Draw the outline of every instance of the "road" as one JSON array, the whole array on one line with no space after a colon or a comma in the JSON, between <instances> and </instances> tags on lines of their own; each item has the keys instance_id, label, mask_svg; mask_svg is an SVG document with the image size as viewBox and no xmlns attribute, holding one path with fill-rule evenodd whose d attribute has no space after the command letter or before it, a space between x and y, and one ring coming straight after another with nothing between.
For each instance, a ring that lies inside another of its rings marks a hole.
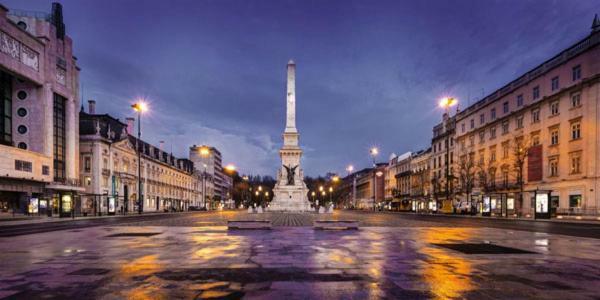
<instances>
[{"instance_id":1,"label":"road","mask_svg":"<svg viewBox=\"0 0 600 300\"><path fill-rule=\"evenodd\" d=\"M358 220L361 227L465 227L480 228L485 227L492 228L567 235L577 237L600 238L600 224L576 223L505 219L491 219L436 215L425 215L385 212L355 211L338 211L330 215L304 214L277 214L273 213L257 214L248 214L244 211L213 211L173 214L164 214L121 217L111 217L81 220L0 226L0 237L8 237L61 230L65 230L99 226L181 226L186 227L225 226L228 220L270 220L274 227L297 227L312 226L314 220Z\"/></svg>"}]
</instances>

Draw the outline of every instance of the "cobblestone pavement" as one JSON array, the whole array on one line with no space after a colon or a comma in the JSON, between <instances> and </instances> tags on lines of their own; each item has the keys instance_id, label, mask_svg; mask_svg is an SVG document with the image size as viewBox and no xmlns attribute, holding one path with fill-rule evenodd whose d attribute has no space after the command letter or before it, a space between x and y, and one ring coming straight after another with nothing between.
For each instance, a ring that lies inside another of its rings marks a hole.
<instances>
[{"instance_id":1,"label":"cobblestone pavement","mask_svg":"<svg viewBox=\"0 0 600 300\"><path fill-rule=\"evenodd\" d=\"M0 239L0 297L23 299L54 298L89 299L140 299L209 298L214 297L259 299L367 299L386 298L405 299L456 298L479 299L597 299L597 290L600 279L600 240L539 233L480 228L414 227L369 227L348 231L321 231L306 227L280 227L270 230L229 231L223 226L196 227L186 226L111 226L52 232ZM466 249L481 251L493 244L533 252L514 254L505 248L485 254L467 254L439 246L451 243L458 244L475 243Z\"/></svg>"},{"instance_id":2,"label":"cobblestone pavement","mask_svg":"<svg viewBox=\"0 0 600 300\"><path fill-rule=\"evenodd\" d=\"M249 214L245 211L222 211L202 212L195 214L187 214L177 218L151 220L136 222L130 222L124 225L133 226L226 226L228 220L270 220L273 226L279 227L280 226L288 227L293 226L313 226L314 220L358 220L361 226L365 227L376 226L411 227L441 227L449 225L439 222L405 218L400 215L389 213L374 213L351 211L341 211L337 210L332 214L298 213L273 213ZM468 225L462 225L459 227L465 227Z\"/></svg>"}]
</instances>

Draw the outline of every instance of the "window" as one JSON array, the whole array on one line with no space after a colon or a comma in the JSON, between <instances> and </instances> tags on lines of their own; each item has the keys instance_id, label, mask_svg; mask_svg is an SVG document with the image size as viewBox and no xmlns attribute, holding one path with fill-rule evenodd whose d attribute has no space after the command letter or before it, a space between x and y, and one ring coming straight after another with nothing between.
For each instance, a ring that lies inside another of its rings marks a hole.
<instances>
[{"instance_id":1,"label":"window","mask_svg":"<svg viewBox=\"0 0 600 300\"><path fill-rule=\"evenodd\" d=\"M581 106L581 94L579 93L575 93L571 95L571 103L572 107L577 107Z\"/></svg>"},{"instance_id":2,"label":"window","mask_svg":"<svg viewBox=\"0 0 600 300\"><path fill-rule=\"evenodd\" d=\"M532 110L532 123L539 123L540 121L540 112L539 108L537 108Z\"/></svg>"},{"instance_id":3,"label":"window","mask_svg":"<svg viewBox=\"0 0 600 300\"><path fill-rule=\"evenodd\" d=\"M551 87L552 91L555 91L559 89L559 77L557 76L551 79Z\"/></svg>"},{"instance_id":4,"label":"window","mask_svg":"<svg viewBox=\"0 0 600 300\"><path fill-rule=\"evenodd\" d=\"M518 129L522 129L523 127L523 115L521 115L516 117L516 128Z\"/></svg>"},{"instance_id":5,"label":"window","mask_svg":"<svg viewBox=\"0 0 600 300\"><path fill-rule=\"evenodd\" d=\"M550 131L551 141L551 145L557 145L559 142L559 132L558 128L552 128Z\"/></svg>"},{"instance_id":6,"label":"window","mask_svg":"<svg viewBox=\"0 0 600 300\"><path fill-rule=\"evenodd\" d=\"M479 132L479 141L482 145L485 141L485 131L483 130Z\"/></svg>"},{"instance_id":7,"label":"window","mask_svg":"<svg viewBox=\"0 0 600 300\"><path fill-rule=\"evenodd\" d=\"M20 91L18 91L17 96L18 99L21 100L25 100L28 96L27 92L26 92L22 90Z\"/></svg>"},{"instance_id":8,"label":"window","mask_svg":"<svg viewBox=\"0 0 600 300\"><path fill-rule=\"evenodd\" d=\"M32 172L32 163L27 161L19 160L15 160L15 170L27 172Z\"/></svg>"},{"instance_id":9,"label":"window","mask_svg":"<svg viewBox=\"0 0 600 300\"><path fill-rule=\"evenodd\" d=\"M504 102L503 105L503 111L505 114L509 112L509 102Z\"/></svg>"},{"instance_id":10,"label":"window","mask_svg":"<svg viewBox=\"0 0 600 300\"><path fill-rule=\"evenodd\" d=\"M508 134L509 130L509 125L508 120L507 122L506 120L502 122L502 134Z\"/></svg>"},{"instance_id":11,"label":"window","mask_svg":"<svg viewBox=\"0 0 600 300\"><path fill-rule=\"evenodd\" d=\"M570 173L573 174L579 174L581 171L581 152L572 152L574 153L570 153L571 171Z\"/></svg>"},{"instance_id":12,"label":"window","mask_svg":"<svg viewBox=\"0 0 600 300\"><path fill-rule=\"evenodd\" d=\"M538 133L534 133L536 134L532 134L531 137L532 142L532 146L536 146L540 144L540 137Z\"/></svg>"},{"instance_id":13,"label":"window","mask_svg":"<svg viewBox=\"0 0 600 300\"><path fill-rule=\"evenodd\" d=\"M471 134L469 138L470 140L470 146L473 146L474 144L474 142L475 138L473 134Z\"/></svg>"},{"instance_id":14,"label":"window","mask_svg":"<svg viewBox=\"0 0 600 300\"><path fill-rule=\"evenodd\" d=\"M85 156L87 157L84 157L84 168L85 172L90 172L91 170L91 158L89 156Z\"/></svg>"},{"instance_id":15,"label":"window","mask_svg":"<svg viewBox=\"0 0 600 300\"><path fill-rule=\"evenodd\" d=\"M472 130L475 126L475 124L474 119L471 119L470 122L470 127Z\"/></svg>"},{"instance_id":16,"label":"window","mask_svg":"<svg viewBox=\"0 0 600 300\"><path fill-rule=\"evenodd\" d=\"M90 186L91 184L91 177L87 176L85 178L85 184L86 186Z\"/></svg>"},{"instance_id":17,"label":"window","mask_svg":"<svg viewBox=\"0 0 600 300\"><path fill-rule=\"evenodd\" d=\"M578 65L572 68L572 80L575 81L580 79L581 77L581 67L582 66Z\"/></svg>"},{"instance_id":18,"label":"window","mask_svg":"<svg viewBox=\"0 0 600 300\"><path fill-rule=\"evenodd\" d=\"M490 128L490 139L492 139L496 138L496 127L494 126Z\"/></svg>"},{"instance_id":19,"label":"window","mask_svg":"<svg viewBox=\"0 0 600 300\"><path fill-rule=\"evenodd\" d=\"M572 208L581 208L582 206L582 196L580 195L570 195L569 198L569 207Z\"/></svg>"},{"instance_id":20,"label":"window","mask_svg":"<svg viewBox=\"0 0 600 300\"><path fill-rule=\"evenodd\" d=\"M49 175L50 171L49 173L49 166L45 165L43 165L42 168L42 175Z\"/></svg>"},{"instance_id":21,"label":"window","mask_svg":"<svg viewBox=\"0 0 600 300\"><path fill-rule=\"evenodd\" d=\"M485 116L484 114L480 114L480 124L484 124L485 122Z\"/></svg>"},{"instance_id":22,"label":"window","mask_svg":"<svg viewBox=\"0 0 600 300\"><path fill-rule=\"evenodd\" d=\"M65 116L65 107L66 99L58 94L54 94L53 115L53 125L54 129L53 138L53 152L54 174L54 180L62 182L65 178L65 172L66 168L65 161L65 150L66 140L65 131L66 127Z\"/></svg>"},{"instance_id":23,"label":"window","mask_svg":"<svg viewBox=\"0 0 600 300\"><path fill-rule=\"evenodd\" d=\"M8 145L12 145L12 80L11 76L4 72L0 72L0 144Z\"/></svg>"},{"instance_id":24,"label":"window","mask_svg":"<svg viewBox=\"0 0 600 300\"><path fill-rule=\"evenodd\" d=\"M523 106L523 95L521 94L517 96L517 107L519 107Z\"/></svg>"},{"instance_id":25,"label":"window","mask_svg":"<svg viewBox=\"0 0 600 300\"><path fill-rule=\"evenodd\" d=\"M24 108L18 108L17 113L17 115L21 117L25 117L27 114L27 110Z\"/></svg>"},{"instance_id":26,"label":"window","mask_svg":"<svg viewBox=\"0 0 600 300\"><path fill-rule=\"evenodd\" d=\"M552 116L558 115L559 113L559 101L554 101L550 103L550 112Z\"/></svg>"},{"instance_id":27,"label":"window","mask_svg":"<svg viewBox=\"0 0 600 300\"><path fill-rule=\"evenodd\" d=\"M581 138L581 122L579 121L575 121L571 123L571 138L572 140L576 140Z\"/></svg>"},{"instance_id":28,"label":"window","mask_svg":"<svg viewBox=\"0 0 600 300\"><path fill-rule=\"evenodd\" d=\"M484 150L480 150L479 153L479 163L480 165L484 165L485 161L485 157Z\"/></svg>"},{"instance_id":29,"label":"window","mask_svg":"<svg viewBox=\"0 0 600 300\"><path fill-rule=\"evenodd\" d=\"M533 88L532 92L532 96L534 100L539 98L540 96L540 90L539 86L537 86Z\"/></svg>"},{"instance_id":30,"label":"window","mask_svg":"<svg viewBox=\"0 0 600 300\"><path fill-rule=\"evenodd\" d=\"M496 160L496 148L494 147L490 147L490 162L495 162Z\"/></svg>"},{"instance_id":31,"label":"window","mask_svg":"<svg viewBox=\"0 0 600 300\"><path fill-rule=\"evenodd\" d=\"M502 144L503 158L508 158L509 154L509 142L505 142Z\"/></svg>"},{"instance_id":32,"label":"window","mask_svg":"<svg viewBox=\"0 0 600 300\"><path fill-rule=\"evenodd\" d=\"M496 119L496 112L495 108L492 108L491 111L491 119L494 120Z\"/></svg>"},{"instance_id":33,"label":"window","mask_svg":"<svg viewBox=\"0 0 600 300\"><path fill-rule=\"evenodd\" d=\"M506 186L508 185L509 177L509 172L507 168L503 168L502 171L502 175L503 185Z\"/></svg>"},{"instance_id":34,"label":"window","mask_svg":"<svg viewBox=\"0 0 600 300\"><path fill-rule=\"evenodd\" d=\"M18 148L25 150L27 150L28 147L26 143L22 142L19 142L18 144Z\"/></svg>"},{"instance_id":35,"label":"window","mask_svg":"<svg viewBox=\"0 0 600 300\"><path fill-rule=\"evenodd\" d=\"M556 157L550 157L549 160L549 177L553 177L558 176L558 157L554 156Z\"/></svg>"},{"instance_id":36,"label":"window","mask_svg":"<svg viewBox=\"0 0 600 300\"><path fill-rule=\"evenodd\" d=\"M28 128L27 127L23 125L20 125L17 127L17 131L21 134L26 134L28 130Z\"/></svg>"},{"instance_id":37,"label":"window","mask_svg":"<svg viewBox=\"0 0 600 300\"><path fill-rule=\"evenodd\" d=\"M27 24L25 22L21 21L20 20L17 24L18 27L24 30L28 29L27 28Z\"/></svg>"},{"instance_id":38,"label":"window","mask_svg":"<svg viewBox=\"0 0 600 300\"><path fill-rule=\"evenodd\" d=\"M465 125L463 122L461 125L461 129L464 134L465 131Z\"/></svg>"}]
</instances>

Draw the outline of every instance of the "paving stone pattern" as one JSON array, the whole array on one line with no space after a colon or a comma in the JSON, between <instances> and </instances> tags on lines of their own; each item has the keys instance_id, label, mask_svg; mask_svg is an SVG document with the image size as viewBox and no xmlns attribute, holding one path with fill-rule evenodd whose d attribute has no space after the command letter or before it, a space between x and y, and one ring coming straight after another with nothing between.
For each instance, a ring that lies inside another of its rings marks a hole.
<instances>
[{"instance_id":1,"label":"paving stone pattern","mask_svg":"<svg viewBox=\"0 0 600 300\"><path fill-rule=\"evenodd\" d=\"M193 221L186 220L171 226L108 226L42 233L0 239L0 297L23 299L55 298L86 299L171 299L180 298L315 299L376 299L380 298L403 299L508 299L596 299L600 277L600 240L530 232L480 228L423 227L420 221L405 227L362 227L358 230L344 231L319 231L306 226L288 227L284 225L309 224L314 216L265 216L282 225L269 230L228 231L225 226L183 225ZM434 245L448 243L492 244L535 252L531 254L466 254ZM215 214L213 222L221 224L228 216Z\"/></svg>"}]
</instances>

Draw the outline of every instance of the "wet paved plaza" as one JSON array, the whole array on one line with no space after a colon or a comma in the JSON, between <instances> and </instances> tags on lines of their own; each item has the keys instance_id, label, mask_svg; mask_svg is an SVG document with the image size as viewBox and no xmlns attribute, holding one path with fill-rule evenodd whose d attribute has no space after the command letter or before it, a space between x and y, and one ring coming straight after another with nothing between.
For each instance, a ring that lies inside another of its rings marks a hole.
<instances>
[{"instance_id":1,"label":"wet paved plaza","mask_svg":"<svg viewBox=\"0 0 600 300\"><path fill-rule=\"evenodd\" d=\"M362 226L359 230L339 231L321 231L305 225L315 219L328 217L309 215L250 215L239 213L190 215L142 224L130 223L126 226L103 226L0 238L0 297L36 299L46 297L82 299L102 298L107 299L237 298L300 299L376 299L380 298L425 299L467 298L472 299L540 299L597 299L600 280L600 239L502 229L445 226L441 223L400 219L388 226ZM261 218L271 219L276 226L271 230L228 231L222 224L228 219L240 219ZM458 244L460 248L486 254L469 254L447 248L446 244ZM509 253L506 249L523 250L530 253ZM378 215L372 214L364 217L367 225L369 219Z\"/></svg>"}]
</instances>

